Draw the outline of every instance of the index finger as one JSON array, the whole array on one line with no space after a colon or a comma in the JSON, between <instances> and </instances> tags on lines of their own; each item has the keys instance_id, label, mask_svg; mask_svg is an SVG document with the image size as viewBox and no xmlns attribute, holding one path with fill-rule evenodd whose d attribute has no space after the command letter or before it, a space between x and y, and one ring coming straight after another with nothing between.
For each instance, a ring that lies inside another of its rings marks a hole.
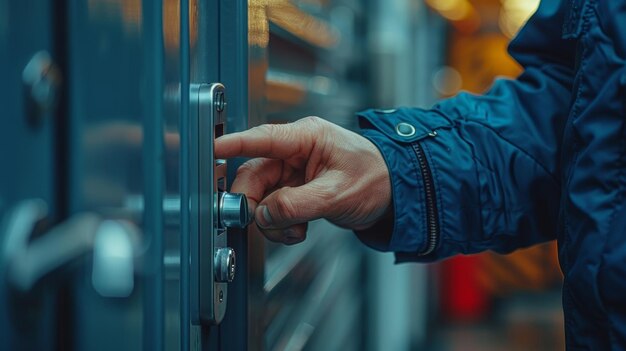
<instances>
[{"instance_id":1,"label":"index finger","mask_svg":"<svg viewBox=\"0 0 626 351\"><path fill-rule=\"evenodd\" d=\"M311 134L305 126L300 126L297 122L293 123L280 125L272 125L268 124L259 126L243 132L228 134L221 137L215 140L215 157L223 159L237 157L259 157L279 159L287 159L300 154L308 153L312 146L311 138Z\"/></svg>"},{"instance_id":2,"label":"index finger","mask_svg":"<svg viewBox=\"0 0 626 351\"><path fill-rule=\"evenodd\" d=\"M260 158L256 158L247 161L238 168L237 175L233 182L230 191L236 193L245 193L249 200L254 206L262 200L267 191L274 188L280 182L282 175L282 161L273 159Z\"/></svg>"}]
</instances>

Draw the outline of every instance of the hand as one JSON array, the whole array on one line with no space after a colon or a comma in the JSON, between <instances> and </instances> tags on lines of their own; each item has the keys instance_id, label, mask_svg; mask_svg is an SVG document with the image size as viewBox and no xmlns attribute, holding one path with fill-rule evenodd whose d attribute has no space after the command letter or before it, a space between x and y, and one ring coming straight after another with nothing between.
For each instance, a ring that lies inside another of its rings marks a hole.
<instances>
[{"instance_id":1,"label":"hand","mask_svg":"<svg viewBox=\"0 0 626 351\"><path fill-rule=\"evenodd\" d=\"M290 245L305 240L308 221L324 218L339 226L356 230L366 229L378 221L390 209L391 195L390 179L384 159L375 145L364 137L317 117L308 117L289 124L277 125L262 125L243 132L226 135L215 140L215 153L217 158L225 159L240 156L254 158L244 163L238 170L230 191L246 194L257 225L268 239Z\"/></svg>"}]
</instances>

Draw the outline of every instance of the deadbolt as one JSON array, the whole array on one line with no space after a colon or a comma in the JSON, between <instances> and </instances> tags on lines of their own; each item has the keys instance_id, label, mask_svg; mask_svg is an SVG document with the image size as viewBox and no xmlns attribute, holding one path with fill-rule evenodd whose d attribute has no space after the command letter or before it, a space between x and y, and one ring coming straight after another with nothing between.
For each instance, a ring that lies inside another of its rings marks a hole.
<instances>
[{"instance_id":1,"label":"deadbolt","mask_svg":"<svg viewBox=\"0 0 626 351\"><path fill-rule=\"evenodd\" d=\"M245 228L249 223L248 205L246 196L243 194L222 192L224 193L220 193L219 206L219 213L218 215L221 226L229 228Z\"/></svg>"}]
</instances>

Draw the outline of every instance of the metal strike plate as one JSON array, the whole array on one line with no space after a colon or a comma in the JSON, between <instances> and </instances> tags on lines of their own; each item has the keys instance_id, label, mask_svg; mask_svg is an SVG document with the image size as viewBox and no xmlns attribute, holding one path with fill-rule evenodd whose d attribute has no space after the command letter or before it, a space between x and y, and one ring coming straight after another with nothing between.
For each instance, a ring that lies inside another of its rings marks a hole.
<instances>
[{"instance_id":1,"label":"metal strike plate","mask_svg":"<svg viewBox=\"0 0 626 351\"><path fill-rule=\"evenodd\" d=\"M223 261L216 259L218 252L226 248L226 229L219 224L218 207L219 193L226 191L226 160L214 160L214 140L223 134L226 128L226 107L224 86L220 83L193 85L190 92L190 189L190 248L191 260L190 275L191 285L190 308L192 324L217 324L221 322L225 314L227 303L228 282L219 282L215 273L220 267L215 267Z\"/></svg>"}]
</instances>

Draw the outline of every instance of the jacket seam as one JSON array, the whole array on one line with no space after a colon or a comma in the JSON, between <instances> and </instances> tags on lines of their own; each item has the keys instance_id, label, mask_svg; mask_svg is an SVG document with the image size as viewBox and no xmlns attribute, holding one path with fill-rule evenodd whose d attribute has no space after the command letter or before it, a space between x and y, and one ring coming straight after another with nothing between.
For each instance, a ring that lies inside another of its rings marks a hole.
<instances>
[{"instance_id":1,"label":"jacket seam","mask_svg":"<svg viewBox=\"0 0 626 351\"><path fill-rule=\"evenodd\" d=\"M463 134L459 132L458 134L460 139L465 143L466 143L471 151L472 159L474 163L474 175L476 183L478 187L478 202L479 212L480 230L480 234L483 238L487 237L485 230L485 220L483 217L483 212L490 210L483 206L484 200L483 196L485 196L481 190L480 181L480 176L477 164L482 164L483 163L477 155L475 149L474 144L467 140ZM491 171L493 171L488 167L484 167ZM494 240L490 236L489 241ZM467 241L468 243L473 241ZM506 208L503 210L506 211ZM498 185L501 186L501 184Z\"/></svg>"},{"instance_id":2,"label":"jacket seam","mask_svg":"<svg viewBox=\"0 0 626 351\"><path fill-rule=\"evenodd\" d=\"M604 310L606 322L610 327L608 332L613 344L618 344L618 342L614 332L615 329L614 324L610 318L601 292L600 277L603 271L603 267L605 266L605 257L609 243L609 233L614 223L618 208L621 209L620 205L624 198L624 188L623 179L625 175L623 161L626 156L626 151L625 126L623 121L620 133L621 149L618 158L615 162L619 169L618 177L617 177L619 186L618 193L611 205L613 209L610 216L607 227L605 229L605 241L600 255L600 263L598 269L598 273L596 276L596 286L599 290L598 293L599 301Z\"/></svg>"},{"instance_id":3,"label":"jacket seam","mask_svg":"<svg viewBox=\"0 0 626 351\"><path fill-rule=\"evenodd\" d=\"M575 97L570 110L570 117L573 121L577 119L580 114L582 92L583 88L582 80L584 79L587 66L589 59L589 47L586 41L587 39L590 25L589 10L590 6L587 6L583 15L583 29L584 29L578 42L581 46L580 65L577 70L574 79L574 85L576 88Z\"/></svg>"},{"instance_id":4,"label":"jacket seam","mask_svg":"<svg viewBox=\"0 0 626 351\"><path fill-rule=\"evenodd\" d=\"M512 146L517 149L537 164L545 173L549 175L556 185L560 184L557 177L551 172L549 171L547 167L540 162L531 154L521 147L509 140L503 136L497 131L492 127L484 123L474 120L466 120L467 123L474 123L486 128L490 130L495 134L501 139Z\"/></svg>"}]
</instances>

